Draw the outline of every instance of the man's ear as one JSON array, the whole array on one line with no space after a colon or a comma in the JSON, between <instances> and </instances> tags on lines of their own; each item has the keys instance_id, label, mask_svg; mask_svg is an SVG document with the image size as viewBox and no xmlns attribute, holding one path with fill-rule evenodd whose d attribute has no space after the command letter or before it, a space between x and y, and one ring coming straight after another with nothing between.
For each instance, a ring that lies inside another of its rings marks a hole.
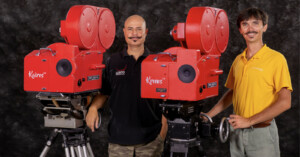
<instances>
[{"instance_id":1,"label":"man's ear","mask_svg":"<svg viewBox=\"0 0 300 157\"><path fill-rule=\"evenodd\" d=\"M268 27L268 24L266 24L263 28L263 32L267 32L266 31Z\"/></svg>"},{"instance_id":2,"label":"man's ear","mask_svg":"<svg viewBox=\"0 0 300 157\"><path fill-rule=\"evenodd\" d=\"M145 33L148 34L148 29L147 27Z\"/></svg>"}]
</instances>

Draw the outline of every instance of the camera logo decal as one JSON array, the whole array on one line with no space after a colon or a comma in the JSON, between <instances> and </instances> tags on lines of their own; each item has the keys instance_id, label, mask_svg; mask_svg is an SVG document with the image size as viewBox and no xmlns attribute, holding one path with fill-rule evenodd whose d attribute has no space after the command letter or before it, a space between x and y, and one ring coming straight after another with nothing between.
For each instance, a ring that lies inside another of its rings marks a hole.
<instances>
[{"instance_id":1,"label":"camera logo decal","mask_svg":"<svg viewBox=\"0 0 300 157\"><path fill-rule=\"evenodd\" d=\"M165 80L165 78L159 79L152 79L151 76L147 76L149 77L146 77L146 83L150 85L156 84L159 85L163 84L163 80Z\"/></svg>"},{"instance_id":2,"label":"camera logo decal","mask_svg":"<svg viewBox=\"0 0 300 157\"><path fill-rule=\"evenodd\" d=\"M28 74L29 78L33 79L38 78L44 78L44 75L46 75L46 72L40 73L35 72L32 70L28 72Z\"/></svg>"}]
</instances>

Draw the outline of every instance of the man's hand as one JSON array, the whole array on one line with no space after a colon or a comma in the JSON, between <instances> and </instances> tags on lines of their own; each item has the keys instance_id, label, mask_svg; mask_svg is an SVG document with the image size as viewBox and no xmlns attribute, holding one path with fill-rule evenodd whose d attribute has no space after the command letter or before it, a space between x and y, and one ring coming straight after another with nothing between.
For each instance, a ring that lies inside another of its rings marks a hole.
<instances>
[{"instance_id":1,"label":"man's hand","mask_svg":"<svg viewBox=\"0 0 300 157\"><path fill-rule=\"evenodd\" d=\"M99 121L98 112L97 108L96 108L92 106L89 109L89 110L86 117L86 121L87 125L91 130L93 132L94 132L96 127L96 130L99 126L98 127Z\"/></svg>"},{"instance_id":2,"label":"man's hand","mask_svg":"<svg viewBox=\"0 0 300 157\"><path fill-rule=\"evenodd\" d=\"M163 114L162 116L162 127L160 133L160 135L164 141L165 137L166 138L168 127L167 120Z\"/></svg>"},{"instance_id":3,"label":"man's hand","mask_svg":"<svg viewBox=\"0 0 300 157\"><path fill-rule=\"evenodd\" d=\"M230 115L230 117L229 122L234 129L243 128L248 128L252 125L250 119L242 117L238 115Z\"/></svg>"},{"instance_id":4,"label":"man's hand","mask_svg":"<svg viewBox=\"0 0 300 157\"><path fill-rule=\"evenodd\" d=\"M210 115L208 115L208 113L204 113L202 112L200 113L200 119L202 120L202 122L204 122L204 123L208 123L209 121L211 123L213 122ZM207 117L207 116L209 116ZM208 117L210 117L208 118Z\"/></svg>"}]
</instances>

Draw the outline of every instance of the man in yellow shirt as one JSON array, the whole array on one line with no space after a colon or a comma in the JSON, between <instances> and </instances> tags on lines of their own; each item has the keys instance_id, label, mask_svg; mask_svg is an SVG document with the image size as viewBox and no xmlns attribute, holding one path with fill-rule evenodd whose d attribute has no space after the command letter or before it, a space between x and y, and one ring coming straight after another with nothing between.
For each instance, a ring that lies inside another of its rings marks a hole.
<instances>
[{"instance_id":1,"label":"man in yellow shirt","mask_svg":"<svg viewBox=\"0 0 300 157\"><path fill-rule=\"evenodd\" d=\"M235 58L229 73L225 86L229 89L218 102L206 115L212 117L224 110L232 104L234 109L234 114L230 115L231 132L230 139L230 147L231 157L280 157L278 132L274 118L290 108L291 106L291 93L292 89L290 76L286 60L282 54L266 46L263 42L262 37L268 26L268 15L262 11L256 8L248 8L240 13L237 20L237 24L240 32L246 41L247 47L242 53Z\"/></svg>"}]
</instances>

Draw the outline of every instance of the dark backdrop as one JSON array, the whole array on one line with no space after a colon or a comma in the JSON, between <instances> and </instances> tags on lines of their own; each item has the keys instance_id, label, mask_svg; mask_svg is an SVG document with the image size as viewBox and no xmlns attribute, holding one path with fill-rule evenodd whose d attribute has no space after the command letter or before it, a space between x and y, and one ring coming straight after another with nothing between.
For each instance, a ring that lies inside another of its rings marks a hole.
<instances>
[{"instance_id":1,"label":"dark backdrop","mask_svg":"<svg viewBox=\"0 0 300 157\"><path fill-rule=\"evenodd\" d=\"M0 143L0 157L6 157L19 156L26 157L39 155L46 141L46 136L50 133L51 129L43 127L43 119L40 109L41 105L35 98L35 93L28 93L23 91L23 60L25 55L36 49L47 46L55 42L59 42L63 41L59 34L59 25L60 20L64 19L68 10L72 5L81 4L86 4L110 8L114 14L117 26L116 38L113 45L107 52L108 55L120 49L124 42L122 30L124 20L130 15L135 14L139 14L145 17L149 28L149 32L146 43L150 50L157 52L162 51L172 46L179 45L169 36L169 32L177 22L184 22L189 9L194 6L210 6L224 9L228 14L230 25L230 38L227 50L222 56L220 67L224 70L224 74L220 76L220 84L224 84L231 64L234 58L245 48L245 44L235 25L236 18L239 11L248 7L253 6L259 7L270 14L268 31L264 34L264 41L270 47L283 53L287 60L290 70L292 82L294 90L292 94L292 108L276 118L279 130L282 157L294 157L299 155L299 38L299 1L291 0L223 0L146 0L142 1L134 0L82 0L74 1L52 0L1 0L0 5L0 71L1 75L0 84ZM106 129L108 116L107 112L104 112L104 123L99 131L93 133L89 132L91 137L91 143L96 156L107 156L107 133ZM208 156L214 156L218 157L229 156L228 143L222 144L215 140L204 140L203 144ZM64 152L61 146L61 138L59 138L49 153L49 156L64 156ZM206 111L216 103L220 96L208 99L204 111ZM232 107L216 117L214 121L219 121L222 116L228 116L232 111ZM220 86L220 94L222 94L227 90L222 86ZM168 156L168 149L165 149L165 156ZM196 156L192 149L190 156Z\"/></svg>"}]
</instances>

